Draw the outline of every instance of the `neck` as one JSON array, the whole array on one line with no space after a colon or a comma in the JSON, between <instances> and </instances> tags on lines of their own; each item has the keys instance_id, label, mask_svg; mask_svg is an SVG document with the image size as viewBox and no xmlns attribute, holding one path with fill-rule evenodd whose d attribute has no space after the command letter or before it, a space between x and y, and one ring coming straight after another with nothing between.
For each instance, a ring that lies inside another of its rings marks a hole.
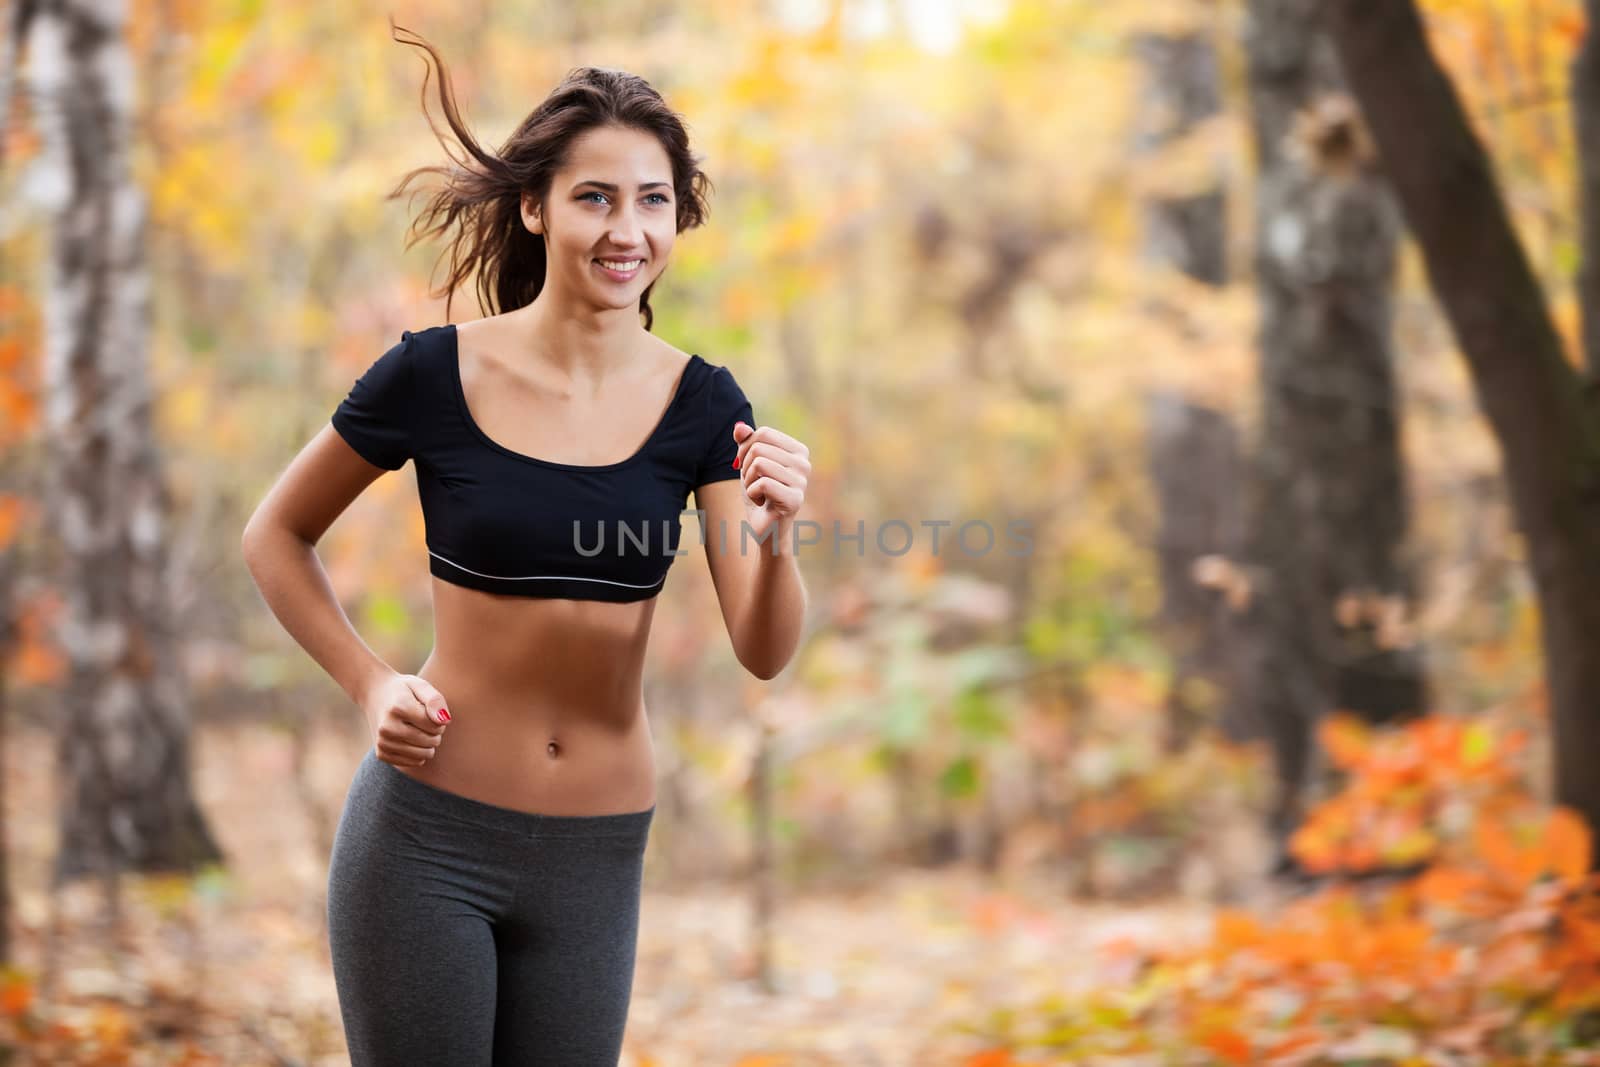
<instances>
[{"instance_id":1,"label":"neck","mask_svg":"<svg viewBox=\"0 0 1600 1067\"><path fill-rule=\"evenodd\" d=\"M546 286L531 304L519 311L526 351L572 378L602 379L614 373L628 373L639 365L640 337L645 333L636 307L603 308L563 298Z\"/></svg>"}]
</instances>

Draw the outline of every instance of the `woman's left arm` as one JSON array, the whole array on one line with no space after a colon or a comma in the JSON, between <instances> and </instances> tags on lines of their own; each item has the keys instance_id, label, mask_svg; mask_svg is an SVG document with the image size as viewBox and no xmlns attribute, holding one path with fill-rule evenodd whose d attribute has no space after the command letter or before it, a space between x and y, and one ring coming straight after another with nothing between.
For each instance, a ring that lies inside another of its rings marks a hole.
<instances>
[{"instance_id":1,"label":"woman's left arm","mask_svg":"<svg viewBox=\"0 0 1600 1067\"><path fill-rule=\"evenodd\" d=\"M727 629L739 662L758 678L771 680L790 662L798 646L808 600L795 555L794 526L810 474L809 447L772 426L751 427L740 420L732 430L738 449L734 463L741 476L705 484L696 489L696 501L706 520L706 554Z\"/></svg>"}]
</instances>

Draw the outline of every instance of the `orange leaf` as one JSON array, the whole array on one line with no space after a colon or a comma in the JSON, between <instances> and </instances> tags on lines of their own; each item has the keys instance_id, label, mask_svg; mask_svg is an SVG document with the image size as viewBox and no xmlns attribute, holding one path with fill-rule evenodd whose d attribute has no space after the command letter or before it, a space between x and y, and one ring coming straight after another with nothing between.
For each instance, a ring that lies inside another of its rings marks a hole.
<instances>
[{"instance_id":1,"label":"orange leaf","mask_svg":"<svg viewBox=\"0 0 1600 1067\"><path fill-rule=\"evenodd\" d=\"M31 982L21 977L14 977L7 980L0 989L0 1012L9 1017L14 1018L26 1012L32 1006L34 995L34 988Z\"/></svg>"},{"instance_id":2,"label":"orange leaf","mask_svg":"<svg viewBox=\"0 0 1600 1067\"><path fill-rule=\"evenodd\" d=\"M1581 45L1586 29L1586 20L1581 10L1566 12L1556 15L1553 21L1553 30L1565 40L1569 46L1575 48Z\"/></svg>"},{"instance_id":3,"label":"orange leaf","mask_svg":"<svg viewBox=\"0 0 1600 1067\"><path fill-rule=\"evenodd\" d=\"M1255 946L1262 941L1263 931L1253 916L1246 912L1234 909L1221 908L1214 915L1214 943L1219 948L1232 951Z\"/></svg>"},{"instance_id":4,"label":"orange leaf","mask_svg":"<svg viewBox=\"0 0 1600 1067\"><path fill-rule=\"evenodd\" d=\"M1585 821L1571 808L1561 806L1552 810L1545 832L1545 845L1550 869L1565 883L1579 882L1587 873L1591 864L1592 835Z\"/></svg>"},{"instance_id":5,"label":"orange leaf","mask_svg":"<svg viewBox=\"0 0 1600 1067\"><path fill-rule=\"evenodd\" d=\"M1475 825L1475 844L1485 863L1502 879L1520 888L1529 885L1537 876L1541 865L1538 855L1520 847L1504 823L1487 815L1480 814Z\"/></svg>"},{"instance_id":6,"label":"orange leaf","mask_svg":"<svg viewBox=\"0 0 1600 1067\"><path fill-rule=\"evenodd\" d=\"M1319 723L1318 732L1319 741L1325 748L1336 765L1346 768L1352 768L1361 762L1369 753L1371 732L1364 722L1352 714L1341 712L1327 716Z\"/></svg>"},{"instance_id":7,"label":"orange leaf","mask_svg":"<svg viewBox=\"0 0 1600 1067\"><path fill-rule=\"evenodd\" d=\"M1567 916L1564 920L1565 937L1575 956L1592 961L1600 961L1600 920L1578 916Z\"/></svg>"},{"instance_id":8,"label":"orange leaf","mask_svg":"<svg viewBox=\"0 0 1600 1067\"><path fill-rule=\"evenodd\" d=\"M1011 1067L1016 1061L1011 1057L1010 1050L1006 1048L996 1048L979 1052L969 1057L965 1062L964 1067Z\"/></svg>"},{"instance_id":9,"label":"orange leaf","mask_svg":"<svg viewBox=\"0 0 1600 1067\"><path fill-rule=\"evenodd\" d=\"M1417 881L1417 891L1427 901L1448 906L1457 906L1479 888L1480 880L1476 874L1457 867L1438 866L1429 869Z\"/></svg>"},{"instance_id":10,"label":"orange leaf","mask_svg":"<svg viewBox=\"0 0 1600 1067\"><path fill-rule=\"evenodd\" d=\"M1247 1037L1236 1030L1228 1029L1212 1031L1203 1038L1201 1044L1220 1058L1230 1063L1247 1064L1253 1062L1251 1045Z\"/></svg>"}]
</instances>

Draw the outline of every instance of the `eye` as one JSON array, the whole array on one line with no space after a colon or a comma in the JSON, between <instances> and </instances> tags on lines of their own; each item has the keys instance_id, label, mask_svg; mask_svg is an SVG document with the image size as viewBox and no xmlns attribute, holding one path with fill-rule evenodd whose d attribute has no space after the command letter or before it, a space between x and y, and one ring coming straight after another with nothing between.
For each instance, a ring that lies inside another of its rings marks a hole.
<instances>
[{"instance_id":1,"label":"eye","mask_svg":"<svg viewBox=\"0 0 1600 1067\"><path fill-rule=\"evenodd\" d=\"M589 197L604 197L604 194L597 191L590 191L579 195L578 199L583 200ZM668 198L665 194L655 193L651 193L648 198L655 198L664 203L670 202Z\"/></svg>"}]
</instances>

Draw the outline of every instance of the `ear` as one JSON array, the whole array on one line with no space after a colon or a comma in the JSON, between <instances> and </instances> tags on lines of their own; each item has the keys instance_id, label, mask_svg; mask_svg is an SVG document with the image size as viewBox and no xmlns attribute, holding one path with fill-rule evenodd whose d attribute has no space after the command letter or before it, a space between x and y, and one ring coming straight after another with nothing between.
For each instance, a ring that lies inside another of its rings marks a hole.
<instances>
[{"instance_id":1,"label":"ear","mask_svg":"<svg viewBox=\"0 0 1600 1067\"><path fill-rule=\"evenodd\" d=\"M521 196L520 201L521 215L525 226L529 232L537 235L542 232L542 220L540 207L533 195L525 192Z\"/></svg>"}]
</instances>

